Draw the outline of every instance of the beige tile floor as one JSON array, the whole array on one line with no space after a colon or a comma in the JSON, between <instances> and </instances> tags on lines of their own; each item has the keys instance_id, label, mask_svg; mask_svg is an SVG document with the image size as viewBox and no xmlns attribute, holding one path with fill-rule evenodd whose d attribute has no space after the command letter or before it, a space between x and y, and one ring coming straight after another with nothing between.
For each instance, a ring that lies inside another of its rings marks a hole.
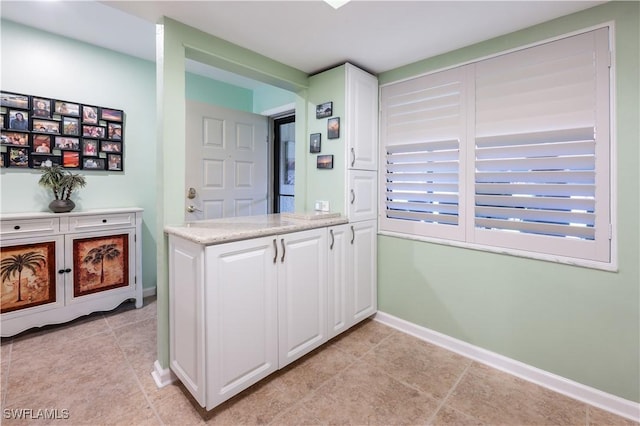
<instances>
[{"instance_id":1,"label":"beige tile floor","mask_svg":"<svg viewBox=\"0 0 640 426\"><path fill-rule=\"evenodd\" d=\"M407 335L370 319L208 413L200 409L179 383L158 390L150 374L156 355L156 302L148 297L143 308L135 310L130 302L111 312L94 314L66 324L27 332L13 338L1 339L1 399L3 424L124 425L193 425L203 424L238 425L268 424L282 425L343 424L402 425L633 425L637 424L490 368ZM58 417L68 415L68 419L46 420L37 417L38 409L57 409ZM32 409L29 421L8 418L13 409Z\"/></svg>"}]
</instances>

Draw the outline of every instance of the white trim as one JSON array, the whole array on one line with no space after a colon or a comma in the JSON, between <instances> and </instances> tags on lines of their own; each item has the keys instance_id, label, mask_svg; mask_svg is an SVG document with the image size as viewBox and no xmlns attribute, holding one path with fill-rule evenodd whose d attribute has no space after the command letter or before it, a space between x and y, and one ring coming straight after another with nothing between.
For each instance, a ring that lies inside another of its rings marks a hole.
<instances>
[{"instance_id":1,"label":"white trim","mask_svg":"<svg viewBox=\"0 0 640 426\"><path fill-rule=\"evenodd\" d=\"M156 288L155 286L153 287L143 288L143 298L144 298L156 295Z\"/></svg>"},{"instance_id":2,"label":"white trim","mask_svg":"<svg viewBox=\"0 0 640 426\"><path fill-rule=\"evenodd\" d=\"M264 116L271 117L275 116L292 111L296 111L295 110L296 105L295 102L283 105L262 111L259 114Z\"/></svg>"},{"instance_id":3,"label":"white trim","mask_svg":"<svg viewBox=\"0 0 640 426\"><path fill-rule=\"evenodd\" d=\"M383 312L379 312L374 316L375 320L398 330L476 361L575 399L634 421L640 422L640 404L616 396L548 372L468 343L404 320Z\"/></svg>"},{"instance_id":4,"label":"white trim","mask_svg":"<svg viewBox=\"0 0 640 426\"><path fill-rule=\"evenodd\" d=\"M153 365L154 369L151 374L158 388L162 388L176 381L178 379L173 372L168 368L164 370L158 360L156 360Z\"/></svg>"}]
</instances>

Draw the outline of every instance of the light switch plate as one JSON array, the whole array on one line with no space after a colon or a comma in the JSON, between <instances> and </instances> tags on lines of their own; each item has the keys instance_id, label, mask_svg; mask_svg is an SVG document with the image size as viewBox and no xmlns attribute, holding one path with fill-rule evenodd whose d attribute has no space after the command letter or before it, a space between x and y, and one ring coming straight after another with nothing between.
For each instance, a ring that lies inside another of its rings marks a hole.
<instances>
[{"instance_id":1,"label":"light switch plate","mask_svg":"<svg viewBox=\"0 0 640 426\"><path fill-rule=\"evenodd\" d=\"M314 209L315 211L319 211L328 212L329 210L329 203L328 201L318 200L316 202L315 200L315 205Z\"/></svg>"}]
</instances>

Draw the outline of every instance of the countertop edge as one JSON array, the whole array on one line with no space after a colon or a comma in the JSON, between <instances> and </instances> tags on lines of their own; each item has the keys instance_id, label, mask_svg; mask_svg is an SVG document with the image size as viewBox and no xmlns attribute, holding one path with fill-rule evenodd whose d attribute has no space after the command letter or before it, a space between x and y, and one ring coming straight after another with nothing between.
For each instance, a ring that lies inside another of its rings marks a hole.
<instances>
[{"instance_id":1,"label":"countertop edge","mask_svg":"<svg viewBox=\"0 0 640 426\"><path fill-rule=\"evenodd\" d=\"M228 227L234 229L222 230L208 230L205 228L196 228L184 225L180 226L166 225L164 229L165 234L176 236L204 246L223 244L225 243L294 232L339 225L348 223L348 218L341 216L333 218L305 220L306 219L286 219L287 223L282 225L266 226L259 229L244 229L240 226L233 228L234 223L226 223ZM242 219L247 219L252 217L245 217Z\"/></svg>"}]
</instances>

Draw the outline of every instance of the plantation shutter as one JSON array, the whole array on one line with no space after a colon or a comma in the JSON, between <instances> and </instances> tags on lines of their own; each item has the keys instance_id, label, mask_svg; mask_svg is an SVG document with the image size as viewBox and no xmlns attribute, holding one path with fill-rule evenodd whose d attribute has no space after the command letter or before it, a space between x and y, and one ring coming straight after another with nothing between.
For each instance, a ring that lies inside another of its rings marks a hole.
<instances>
[{"instance_id":1,"label":"plantation shutter","mask_svg":"<svg viewBox=\"0 0 640 426\"><path fill-rule=\"evenodd\" d=\"M480 62L475 65L475 180L474 232L470 237L475 243L609 262L609 215L609 64L608 29L601 29Z\"/></svg>"},{"instance_id":2,"label":"plantation shutter","mask_svg":"<svg viewBox=\"0 0 640 426\"><path fill-rule=\"evenodd\" d=\"M381 88L381 139L383 172L381 176L381 187L384 192L381 201L381 229L405 233L418 233L435 237L464 240L464 227L461 223L464 207L460 184L464 168L461 162L466 127L465 88L465 68L459 68L410 80Z\"/></svg>"}]
</instances>

